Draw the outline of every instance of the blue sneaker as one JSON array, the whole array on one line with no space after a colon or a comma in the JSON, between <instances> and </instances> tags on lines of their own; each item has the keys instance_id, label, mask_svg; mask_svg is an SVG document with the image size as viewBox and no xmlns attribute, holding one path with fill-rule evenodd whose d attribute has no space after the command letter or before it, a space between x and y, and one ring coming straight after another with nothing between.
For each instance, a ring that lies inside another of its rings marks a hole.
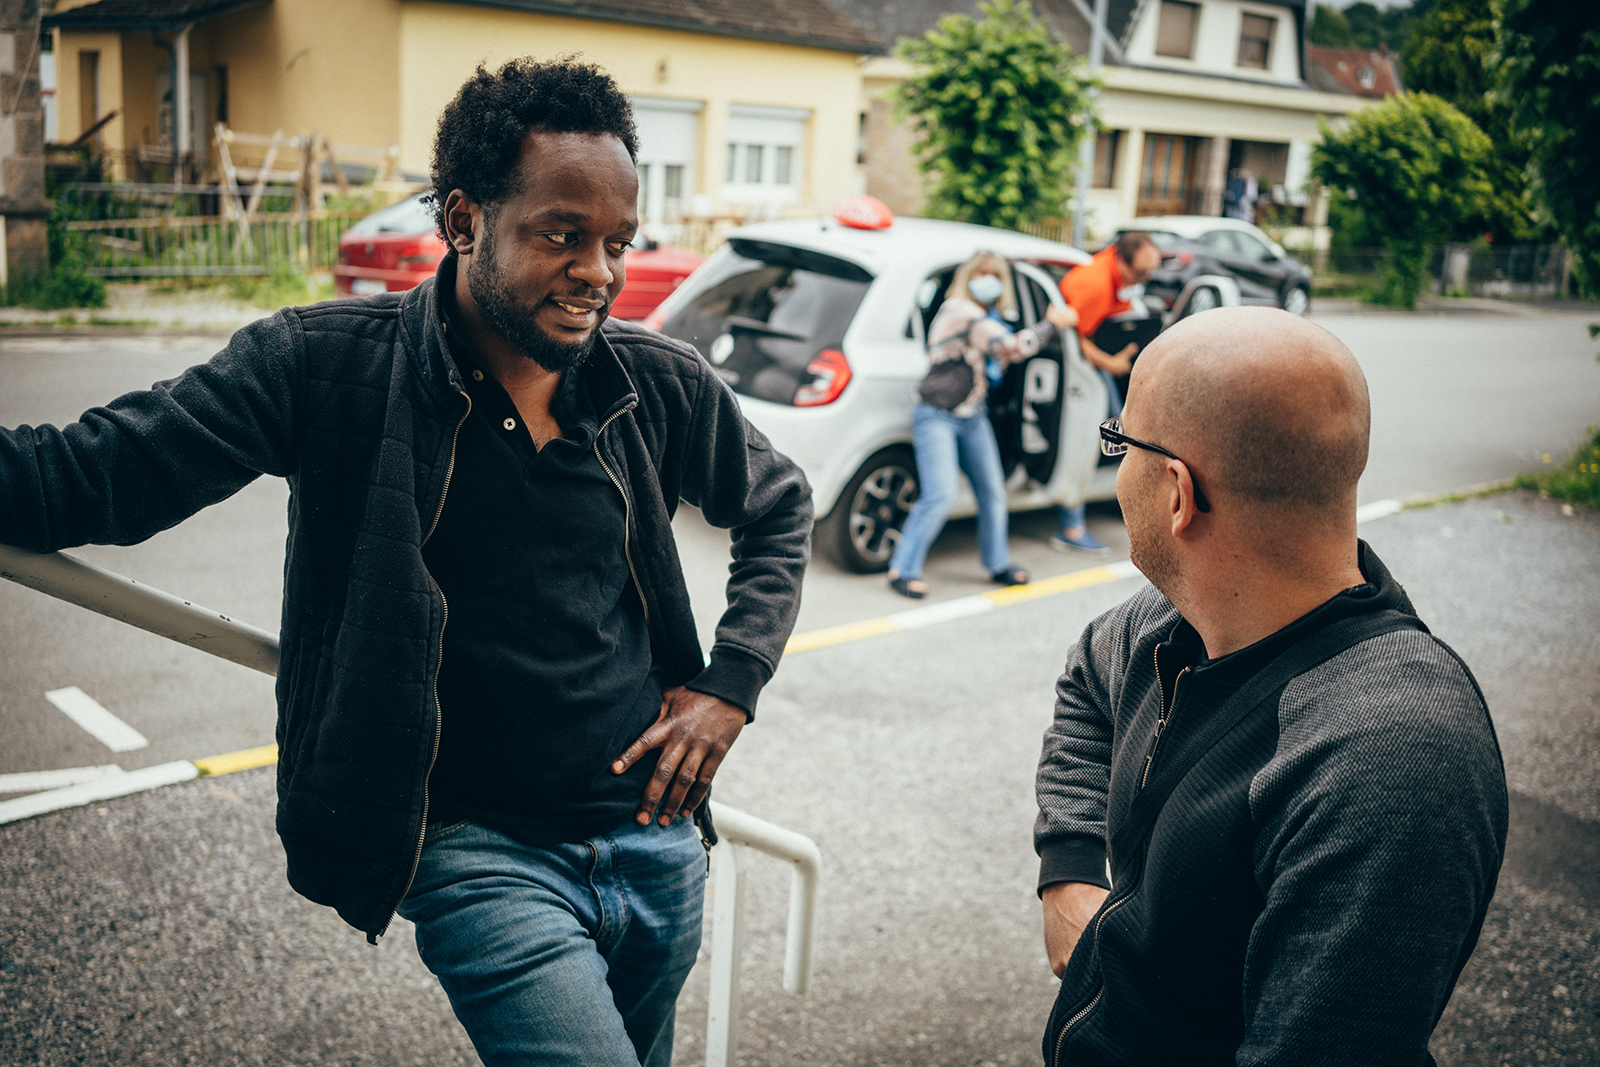
<instances>
[{"instance_id":1,"label":"blue sneaker","mask_svg":"<svg viewBox=\"0 0 1600 1067\"><path fill-rule=\"evenodd\" d=\"M1058 551L1068 553L1079 553L1091 555L1104 555L1110 553L1110 549L1095 538L1085 527L1076 536L1069 536L1066 530L1058 530L1049 540L1050 547Z\"/></svg>"}]
</instances>

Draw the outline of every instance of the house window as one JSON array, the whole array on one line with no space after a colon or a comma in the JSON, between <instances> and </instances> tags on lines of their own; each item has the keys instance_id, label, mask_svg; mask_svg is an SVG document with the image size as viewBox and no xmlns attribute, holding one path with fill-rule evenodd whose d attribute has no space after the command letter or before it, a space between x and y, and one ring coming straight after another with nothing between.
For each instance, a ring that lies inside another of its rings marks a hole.
<instances>
[{"instance_id":1,"label":"house window","mask_svg":"<svg viewBox=\"0 0 1600 1067\"><path fill-rule=\"evenodd\" d=\"M1373 67L1369 66L1363 66L1357 69L1357 79L1360 85L1366 89L1372 89L1375 84L1375 71Z\"/></svg>"},{"instance_id":2,"label":"house window","mask_svg":"<svg viewBox=\"0 0 1600 1067\"><path fill-rule=\"evenodd\" d=\"M810 112L806 110L734 104L729 115L724 198L736 202L760 202L774 205L798 199L803 167L802 153Z\"/></svg>"},{"instance_id":3,"label":"house window","mask_svg":"<svg viewBox=\"0 0 1600 1067\"><path fill-rule=\"evenodd\" d=\"M1115 171L1121 131L1101 131L1096 144L1091 186L1095 188L1113 188Z\"/></svg>"},{"instance_id":4,"label":"house window","mask_svg":"<svg viewBox=\"0 0 1600 1067\"><path fill-rule=\"evenodd\" d=\"M1273 18L1250 14L1243 14L1242 19L1237 66L1269 70L1270 46L1276 22Z\"/></svg>"},{"instance_id":5,"label":"house window","mask_svg":"<svg viewBox=\"0 0 1600 1067\"><path fill-rule=\"evenodd\" d=\"M1163 0L1160 6L1157 41L1155 50L1157 55L1167 57L1189 59L1193 58L1193 47L1196 25L1198 20L1199 4L1176 0Z\"/></svg>"},{"instance_id":6,"label":"house window","mask_svg":"<svg viewBox=\"0 0 1600 1067\"><path fill-rule=\"evenodd\" d=\"M99 61L100 55L98 51L79 51L78 56L79 98L79 132L86 131L95 125L99 118Z\"/></svg>"},{"instance_id":7,"label":"house window","mask_svg":"<svg viewBox=\"0 0 1600 1067\"><path fill-rule=\"evenodd\" d=\"M657 227L651 234L656 240L676 240L672 230L659 227L676 225L683 216L686 196L694 190L694 164L700 152L700 102L666 98L632 97L638 135L639 209L641 221Z\"/></svg>"}]
</instances>

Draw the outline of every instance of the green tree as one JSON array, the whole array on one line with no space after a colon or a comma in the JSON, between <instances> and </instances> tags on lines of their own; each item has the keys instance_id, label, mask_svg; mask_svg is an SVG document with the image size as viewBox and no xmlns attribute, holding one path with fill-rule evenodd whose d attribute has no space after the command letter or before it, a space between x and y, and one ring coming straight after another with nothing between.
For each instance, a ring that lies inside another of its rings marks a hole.
<instances>
[{"instance_id":1,"label":"green tree","mask_svg":"<svg viewBox=\"0 0 1600 1067\"><path fill-rule=\"evenodd\" d=\"M1453 235L1462 224L1482 214L1494 191L1488 169L1494 150L1487 136L1454 106L1431 94L1408 93L1393 96L1377 107L1356 112L1339 132L1323 126L1323 139L1313 152L1312 175L1329 189L1354 199L1368 223L1381 237L1387 251L1377 290L1370 295L1376 302L1411 308L1426 279L1428 249Z\"/></svg>"},{"instance_id":2,"label":"green tree","mask_svg":"<svg viewBox=\"0 0 1600 1067\"><path fill-rule=\"evenodd\" d=\"M1511 121L1529 137L1534 191L1539 204L1547 211L1575 259L1574 273L1581 293L1600 298L1600 138L1595 137L1596 117L1600 115L1600 5L1568 0L1501 0L1497 99L1510 108Z\"/></svg>"},{"instance_id":3,"label":"green tree","mask_svg":"<svg viewBox=\"0 0 1600 1067\"><path fill-rule=\"evenodd\" d=\"M1530 139L1513 125L1510 106L1496 92L1496 26L1492 0L1438 0L1427 14L1417 20L1400 56L1407 90L1432 93L1451 103L1488 135L1495 149L1489 168L1495 191L1485 215L1468 223L1474 233L1489 233L1495 242L1526 242L1549 238L1546 228L1539 225L1525 175L1530 157Z\"/></svg>"},{"instance_id":4,"label":"green tree","mask_svg":"<svg viewBox=\"0 0 1600 1067\"><path fill-rule=\"evenodd\" d=\"M933 217L1013 228L1041 218L1061 216L1075 166L1074 154L1081 138L1093 128L1089 76L1070 50L1037 21L1027 0L987 0L979 5L980 18L949 14L923 37L902 41L897 52L917 68L898 88L898 111L914 120L917 161L929 185L927 211Z\"/></svg>"},{"instance_id":5,"label":"green tree","mask_svg":"<svg viewBox=\"0 0 1600 1067\"><path fill-rule=\"evenodd\" d=\"M1410 6L1390 6L1380 11L1373 3L1360 2L1349 5L1343 12L1326 3L1316 3L1309 28L1310 44L1330 47L1401 50L1410 37L1419 18L1431 10L1434 0L1415 0Z\"/></svg>"},{"instance_id":6,"label":"green tree","mask_svg":"<svg viewBox=\"0 0 1600 1067\"><path fill-rule=\"evenodd\" d=\"M1320 3L1315 5L1309 30L1309 39L1311 44L1324 47L1355 48L1357 44L1348 19L1339 11L1328 4Z\"/></svg>"}]
</instances>

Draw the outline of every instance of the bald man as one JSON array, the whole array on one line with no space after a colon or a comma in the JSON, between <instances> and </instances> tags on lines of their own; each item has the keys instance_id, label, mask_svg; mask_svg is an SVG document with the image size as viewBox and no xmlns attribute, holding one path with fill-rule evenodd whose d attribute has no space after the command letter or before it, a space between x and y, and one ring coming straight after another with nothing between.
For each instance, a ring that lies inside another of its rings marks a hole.
<instances>
[{"instance_id":1,"label":"bald man","mask_svg":"<svg viewBox=\"0 0 1600 1067\"><path fill-rule=\"evenodd\" d=\"M1228 308L1196 315L1161 335L1135 364L1125 414L1101 427L1106 453L1126 452L1117 480L1133 561L1153 584L1089 625L1069 656L1037 775L1039 879L1049 963L1062 982L1043 1045L1048 1065L1433 1064L1427 1043L1480 931L1503 855L1507 815L1504 772L1487 708L1469 669L1421 623L1402 589L1356 532L1356 487L1367 457L1370 416L1366 383L1352 354L1328 332L1275 308Z\"/></svg>"}]
</instances>

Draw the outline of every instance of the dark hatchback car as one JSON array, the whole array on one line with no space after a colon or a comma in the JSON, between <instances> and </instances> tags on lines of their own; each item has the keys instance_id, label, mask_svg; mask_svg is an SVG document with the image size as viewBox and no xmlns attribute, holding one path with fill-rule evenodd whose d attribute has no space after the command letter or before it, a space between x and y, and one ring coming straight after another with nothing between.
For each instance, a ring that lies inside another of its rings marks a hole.
<instances>
[{"instance_id":1,"label":"dark hatchback car","mask_svg":"<svg viewBox=\"0 0 1600 1067\"><path fill-rule=\"evenodd\" d=\"M1164 264L1146 282L1146 296L1159 298L1168 308L1194 277L1201 275L1222 275L1236 279L1243 304L1278 306L1297 315L1305 315L1310 309L1312 271L1257 228L1239 220L1205 216L1162 216L1136 219L1118 231L1142 230L1149 233L1164 253Z\"/></svg>"}]
</instances>

